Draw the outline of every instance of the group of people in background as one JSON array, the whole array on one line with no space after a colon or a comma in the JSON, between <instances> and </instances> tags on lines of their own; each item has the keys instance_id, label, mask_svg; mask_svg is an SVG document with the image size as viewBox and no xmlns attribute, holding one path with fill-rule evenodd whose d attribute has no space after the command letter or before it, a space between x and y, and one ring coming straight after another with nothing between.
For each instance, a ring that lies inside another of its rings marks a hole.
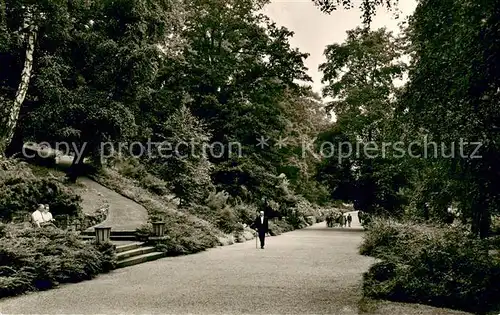
<instances>
[{"instance_id":1,"label":"group of people in background","mask_svg":"<svg viewBox=\"0 0 500 315\"><path fill-rule=\"evenodd\" d=\"M350 213L349 214L345 215L341 213L328 213L326 217L326 222L328 227L333 227L334 224L337 224L341 227L351 227L352 219L352 217Z\"/></svg>"},{"instance_id":2,"label":"group of people in background","mask_svg":"<svg viewBox=\"0 0 500 315\"><path fill-rule=\"evenodd\" d=\"M257 242L257 235L260 242L260 248L263 249L265 248L265 239L269 232L269 221L268 214L271 208L269 204L267 199L263 198L263 205L262 209L250 225L250 228L255 230L256 234L256 242ZM339 211L330 211L326 216L326 222L328 227L332 227L336 224L343 228L346 227L351 227L353 219L351 213L345 214ZM358 218L360 223L366 219L365 215L362 211L358 211ZM258 248L258 244L256 243L256 247Z\"/></svg>"}]
</instances>

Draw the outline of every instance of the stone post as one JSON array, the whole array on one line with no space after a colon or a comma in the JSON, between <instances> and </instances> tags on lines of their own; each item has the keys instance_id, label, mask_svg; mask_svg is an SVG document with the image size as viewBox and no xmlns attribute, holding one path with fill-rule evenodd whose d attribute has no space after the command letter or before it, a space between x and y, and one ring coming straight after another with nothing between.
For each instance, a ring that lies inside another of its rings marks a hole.
<instances>
[{"instance_id":1,"label":"stone post","mask_svg":"<svg viewBox=\"0 0 500 315\"><path fill-rule=\"evenodd\" d=\"M111 227L95 227L94 230L95 228L96 243L99 244L104 243L110 240Z\"/></svg>"},{"instance_id":2,"label":"stone post","mask_svg":"<svg viewBox=\"0 0 500 315\"><path fill-rule=\"evenodd\" d=\"M164 236L165 232L165 222L161 221L155 221L157 222L152 222L154 237L160 238Z\"/></svg>"}]
</instances>

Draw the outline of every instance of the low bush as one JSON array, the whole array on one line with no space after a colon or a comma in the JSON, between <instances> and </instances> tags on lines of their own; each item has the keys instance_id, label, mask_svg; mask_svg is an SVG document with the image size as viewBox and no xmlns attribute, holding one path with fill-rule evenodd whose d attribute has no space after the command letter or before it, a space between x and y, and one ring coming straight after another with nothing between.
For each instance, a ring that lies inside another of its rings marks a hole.
<instances>
[{"instance_id":1,"label":"low bush","mask_svg":"<svg viewBox=\"0 0 500 315\"><path fill-rule=\"evenodd\" d=\"M307 227L308 225L304 216L300 215L290 215L286 217L286 220L287 224L293 227L293 229L301 229Z\"/></svg>"},{"instance_id":2,"label":"low bush","mask_svg":"<svg viewBox=\"0 0 500 315\"><path fill-rule=\"evenodd\" d=\"M251 225L253 222L255 218L258 209L255 205L251 204L242 203L238 203L233 207L235 215L238 217L239 222L241 222L244 224Z\"/></svg>"},{"instance_id":3,"label":"low bush","mask_svg":"<svg viewBox=\"0 0 500 315\"><path fill-rule=\"evenodd\" d=\"M272 236L276 236L286 232L293 231L294 227L286 221L284 220L277 220L275 221L270 221L269 224L269 234Z\"/></svg>"},{"instance_id":4,"label":"low bush","mask_svg":"<svg viewBox=\"0 0 500 315\"><path fill-rule=\"evenodd\" d=\"M183 255L195 253L211 248L221 244L219 240L222 235L212 229L204 222L186 214L167 212L161 212L157 211L156 216L161 217L165 223L165 239L152 242L160 251L166 252L171 256ZM135 230L139 238L145 238L152 235L152 225L148 223Z\"/></svg>"},{"instance_id":5,"label":"low bush","mask_svg":"<svg viewBox=\"0 0 500 315\"><path fill-rule=\"evenodd\" d=\"M251 229L248 227L244 227L241 231L237 231L235 234L235 242L238 243L242 243L246 241L251 240L255 238L255 231Z\"/></svg>"},{"instance_id":6,"label":"low bush","mask_svg":"<svg viewBox=\"0 0 500 315\"><path fill-rule=\"evenodd\" d=\"M283 232L282 228L273 222L269 222L269 227L268 225L269 230L269 234L272 236L277 236L283 233Z\"/></svg>"},{"instance_id":7,"label":"low bush","mask_svg":"<svg viewBox=\"0 0 500 315\"><path fill-rule=\"evenodd\" d=\"M78 215L81 211L81 198L61 183L49 178L40 178L34 175L29 166L25 163L13 160L0 160L0 219L4 221L11 221L14 215L23 214L29 214L34 211L38 203L49 204L53 215Z\"/></svg>"},{"instance_id":8,"label":"low bush","mask_svg":"<svg viewBox=\"0 0 500 315\"><path fill-rule=\"evenodd\" d=\"M500 235L500 217L498 216L492 216L491 221L491 233L494 235Z\"/></svg>"},{"instance_id":9,"label":"low bush","mask_svg":"<svg viewBox=\"0 0 500 315\"><path fill-rule=\"evenodd\" d=\"M308 225L312 225L316 223L315 217L313 216L308 216L304 217L304 219Z\"/></svg>"},{"instance_id":10,"label":"low bush","mask_svg":"<svg viewBox=\"0 0 500 315\"><path fill-rule=\"evenodd\" d=\"M238 222L238 219L233 210L229 207L225 207L221 209L211 209L210 207L199 205L194 205L189 208L189 212L194 215L211 223L217 228L224 233L229 234L235 232L242 227L242 224Z\"/></svg>"},{"instance_id":11,"label":"low bush","mask_svg":"<svg viewBox=\"0 0 500 315\"><path fill-rule=\"evenodd\" d=\"M490 249L496 250L500 250L500 235L496 235L489 237L485 240L488 244Z\"/></svg>"},{"instance_id":12,"label":"low bush","mask_svg":"<svg viewBox=\"0 0 500 315\"><path fill-rule=\"evenodd\" d=\"M399 255L404 255L408 249L409 242L420 242L425 235L430 233L433 229L432 227L419 224L407 224L388 219L376 219L370 224L370 228L364 236L363 242L360 247L360 254L380 258L384 258L391 255L395 252Z\"/></svg>"},{"instance_id":13,"label":"low bush","mask_svg":"<svg viewBox=\"0 0 500 315\"><path fill-rule=\"evenodd\" d=\"M56 229L48 228L44 229L22 228L11 225L4 225L1 230L5 232L0 239L0 297L17 295L27 291L44 290L55 287L61 283L77 282L90 279L99 274L113 269L116 262L115 252L111 244L105 244L96 246L82 242L77 235Z\"/></svg>"},{"instance_id":14,"label":"low bush","mask_svg":"<svg viewBox=\"0 0 500 315\"><path fill-rule=\"evenodd\" d=\"M202 221L194 220L192 217L179 215L171 215L165 214L166 230L166 236L164 240L156 241L155 244L156 248L161 251L166 252L171 256L183 255L195 253L203 251L221 244L219 240L219 235L210 231Z\"/></svg>"},{"instance_id":15,"label":"low bush","mask_svg":"<svg viewBox=\"0 0 500 315\"><path fill-rule=\"evenodd\" d=\"M125 159L116 159L113 166L120 174L131 179L136 181L139 186L147 190L152 193L159 195L166 195L170 194L169 185L164 181L156 177L149 173L145 166L141 164L139 160L132 158Z\"/></svg>"},{"instance_id":16,"label":"low bush","mask_svg":"<svg viewBox=\"0 0 500 315\"><path fill-rule=\"evenodd\" d=\"M312 217L318 218L323 219L323 212L325 212L325 209L313 204L306 199L302 196L293 196L290 200L290 202L284 212L286 214L286 220L288 224L294 227L294 229L301 229L316 223L318 222Z\"/></svg>"},{"instance_id":17,"label":"low bush","mask_svg":"<svg viewBox=\"0 0 500 315\"><path fill-rule=\"evenodd\" d=\"M364 275L363 291L366 297L381 298L403 302L411 302L463 310L478 313L485 312L494 306L500 297L500 289L498 285L500 278L500 261L488 254L488 244L472 235L460 226L435 227L411 223L385 222L376 219L372 224L360 249L361 253L383 259L372 267Z\"/></svg>"},{"instance_id":18,"label":"low bush","mask_svg":"<svg viewBox=\"0 0 500 315\"><path fill-rule=\"evenodd\" d=\"M151 223L146 223L137 228L135 232L137 237L139 241L148 241L148 237L153 236L153 227Z\"/></svg>"},{"instance_id":19,"label":"low bush","mask_svg":"<svg viewBox=\"0 0 500 315\"><path fill-rule=\"evenodd\" d=\"M253 209L242 204L238 204L237 207L231 205L229 201L230 197L226 192L222 191L217 193L213 192L209 194L203 205L193 204L187 207L188 212L200 218L212 223L213 225L224 233L229 234L240 231L243 227L242 223L246 222L247 224L253 220L248 211L254 210ZM255 217L255 212L251 214Z\"/></svg>"},{"instance_id":20,"label":"low bush","mask_svg":"<svg viewBox=\"0 0 500 315\"><path fill-rule=\"evenodd\" d=\"M212 224L193 215L175 209L176 205L172 203L168 196L161 196L150 192L139 186L133 181L124 177L114 170L104 170L100 173L92 176L92 178L101 184L131 199L145 207L148 211L149 217L151 221L159 219L165 222L165 229L166 239L161 241L155 242L157 248L162 251L168 252L169 255L181 255L199 252L216 246L220 244L219 238L223 236L221 232L215 228ZM151 225L147 224L135 231L147 236L152 232Z\"/></svg>"}]
</instances>

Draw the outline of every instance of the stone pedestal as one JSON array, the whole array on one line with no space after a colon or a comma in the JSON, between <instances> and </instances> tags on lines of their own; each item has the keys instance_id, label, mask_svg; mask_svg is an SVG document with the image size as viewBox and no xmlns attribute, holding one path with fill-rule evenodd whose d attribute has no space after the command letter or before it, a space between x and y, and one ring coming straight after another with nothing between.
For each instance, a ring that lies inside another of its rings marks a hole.
<instances>
[{"instance_id":1,"label":"stone pedestal","mask_svg":"<svg viewBox=\"0 0 500 315\"><path fill-rule=\"evenodd\" d=\"M153 237L157 238L161 238L164 236L165 232L165 222L161 221L157 221L152 223L153 229Z\"/></svg>"},{"instance_id":2,"label":"stone pedestal","mask_svg":"<svg viewBox=\"0 0 500 315\"><path fill-rule=\"evenodd\" d=\"M96 243L99 244L107 242L110 240L111 227L95 227L94 230L95 228Z\"/></svg>"}]
</instances>

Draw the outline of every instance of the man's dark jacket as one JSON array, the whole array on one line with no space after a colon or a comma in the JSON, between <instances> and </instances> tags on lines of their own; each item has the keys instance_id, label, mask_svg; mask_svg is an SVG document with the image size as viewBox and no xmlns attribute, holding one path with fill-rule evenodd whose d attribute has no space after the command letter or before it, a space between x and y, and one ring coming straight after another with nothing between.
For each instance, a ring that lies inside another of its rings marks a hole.
<instances>
[{"instance_id":1,"label":"man's dark jacket","mask_svg":"<svg viewBox=\"0 0 500 315\"><path fill-rule=\"evenodd\" d=\"M263 223L261 223L261 218L259 215L255 220L253 224L252 223L251 228L256 229L254 228L258 229L259 234L264 234L268 232L268 219L265 215L264 218Z\"/></svg>"}]
</instances>

